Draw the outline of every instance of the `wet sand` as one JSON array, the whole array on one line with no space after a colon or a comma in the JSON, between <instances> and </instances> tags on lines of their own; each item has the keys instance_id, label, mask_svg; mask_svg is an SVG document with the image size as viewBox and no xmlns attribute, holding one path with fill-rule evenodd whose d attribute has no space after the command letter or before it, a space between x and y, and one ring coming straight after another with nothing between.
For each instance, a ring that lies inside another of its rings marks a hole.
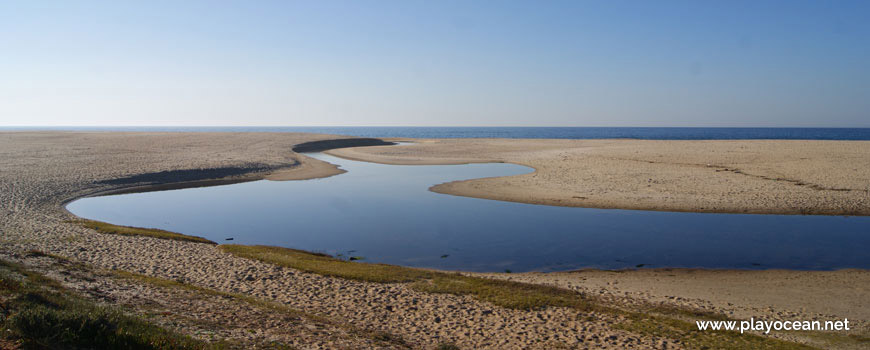
<instances>
[{"instance_id":1,"label":"wet sand","mask_svg":"<svg viewBox=\"0 0 870 350\"><path fill-rule=\"evenodd\" d=\"M336 138L330 135L237 133L104 133L20 132L0 134L0 257L50 270L59 268L26 254L32 248L66 257L97 269L127 271L189 283L204 288L253 296L330 320L327 326L312 321L295 320L297 327L289 330L277 311L224 305L227 300L188 300L184 295L169 297L159 287L117 281L101 275L79 277L55 272L65 285L104 301L139 310L155 304L170 310L183 310L185 318L171 319L165 324L198 337L206 319L232 329L218 334L243 342L255 339L289 339L299 348L402 348L396 344L376 344L346 329L386 332L396 335L411 348L432 348L444 341L466 348L550 348L561 346L584 348L682 348L680 341L643 336L618 328L619 318L607 314L583 315L572 309L557 308L535 311L508 310L464 296L420 293L403 284L375 284L314 275L231 256L208 244L99 234L66 221L75 218L63 209L64 202L98 192L179 182L240 181L265 178L298 179L333 175L341 171L291 151L299 143ZM654 209L688 210L694 207L678 200L695 200L692 205L719 203L713 209L739 208L739 212L796 212L796 208L774 204L795 201L816 214L839 211L866 213L867 167L867 142L770 142L754 141L678 143L617 140L588 141L498 140L423 140L420 146L350 148L330 151L341 156L420 164L508 161L536 167L536 174L454 183L434 188L442 192L567 205L639 202L648 205L672 190L674 195ZM772 271L641 270L616 272L604 271L546 274L494 274L490 277L557 285L582 291L626 305L656 304L692 307L741 318L747 316L787 320L849 318L858 329L855 334L867 335L870 304L870 271L856 270L824 272ZM751 201L742 186L751 186L769 207ZM747 175L770 176L779 173L805 185ZM776 156L765 162L763 151L772 149ZM677 156L663 158L666 149ZM712 189L705 192L704 184L711 182ZM782 169L798 169L792 175Z\"/></svg>"}]
</instances>

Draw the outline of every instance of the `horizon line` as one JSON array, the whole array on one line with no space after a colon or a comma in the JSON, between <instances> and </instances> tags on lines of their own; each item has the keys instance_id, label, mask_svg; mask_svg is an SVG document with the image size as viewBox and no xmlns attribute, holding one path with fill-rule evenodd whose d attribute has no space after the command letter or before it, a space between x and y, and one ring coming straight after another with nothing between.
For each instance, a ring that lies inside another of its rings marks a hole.
<instances>
[{"instance_id":1,"label":"horizon line","mask_svg":"<svg viewBox=\"0 0 870 350\"><path fill-rule=\"evenodd\" d=\"M721 128L744 129L748 128L763 129L789 128L800 129L870 129L870 126L571 126L567 125L545 126L513 125L446 125L442 126L436 125L0 125L0 129L7 128Z\"/></svg>"}]
</instances>

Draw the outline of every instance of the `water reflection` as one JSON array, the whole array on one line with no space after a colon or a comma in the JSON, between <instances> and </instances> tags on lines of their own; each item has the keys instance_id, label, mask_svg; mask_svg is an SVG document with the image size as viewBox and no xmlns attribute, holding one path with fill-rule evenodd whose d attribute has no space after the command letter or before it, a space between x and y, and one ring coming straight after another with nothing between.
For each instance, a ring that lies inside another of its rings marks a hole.
<instances>
[{"instance_id":1,"label":"water reflection","mask_svg":"<svg viewBox=\"0 0 870 350\"><path fill-rule=\"evenodd\" d=\"M496 201L445 195L427 191L431 185L455 180L521 174L532 169L512 164L481 164L438 166L395 166L352 161L317 153L315 157L341 166L349 172L331 178L285 182L259 181L223 186L86 198L70 203L67 208L77 216L124 225L153 227L202 236L220 243L232 236L233 243L277 245L338 255L364 257L366 261L435 268L487 271L563 270L584 267L615 268L636 267L779 268L803 269L870 268L870 235L870 218L682 213L555 207Z\"/></svg>"}]
</instances>

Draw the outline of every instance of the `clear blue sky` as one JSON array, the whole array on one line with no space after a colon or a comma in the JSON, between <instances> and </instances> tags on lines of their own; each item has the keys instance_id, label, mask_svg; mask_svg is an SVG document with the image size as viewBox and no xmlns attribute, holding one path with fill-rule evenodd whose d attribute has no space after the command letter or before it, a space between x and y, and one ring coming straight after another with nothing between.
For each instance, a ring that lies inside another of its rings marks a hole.
<instances>
[{"instance_id":1,"label":"clear blue sky","mask_svg":"<svg viewBox=\"0 0 870 350\"><path fill-rule=\"evenodd\" d=\"M722 126L870 126L870 1L425 1L67 1L0 1L0 125L313 125Z\"/></svg>"}]
</instances>

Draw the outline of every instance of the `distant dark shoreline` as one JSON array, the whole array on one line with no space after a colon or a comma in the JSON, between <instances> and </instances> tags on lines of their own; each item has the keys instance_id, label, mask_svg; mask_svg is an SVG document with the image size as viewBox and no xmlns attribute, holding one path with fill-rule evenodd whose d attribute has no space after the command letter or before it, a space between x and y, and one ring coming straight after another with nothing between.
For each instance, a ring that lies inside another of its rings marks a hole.
<instances>
[{"instance_id":1,"label":"distant dark shoreline","mask_svg":"<svg viewBox=\"0 0 870 350\"><path fill-rule=\"evenodd\" d=\"M779 128L761 127L757 128L725 127L165 127L161 126L133 127L108 126L104 127L79 127L60 126L56 127L0 127L0 131L94 131L107 132L116 131L139 132L298 132L332 134L362 137L385 138L522 138L545 139L637 139L660 140L743 140L750 139L773 140L870 140L870 128Z\"/></svg>"}]
</instances>

